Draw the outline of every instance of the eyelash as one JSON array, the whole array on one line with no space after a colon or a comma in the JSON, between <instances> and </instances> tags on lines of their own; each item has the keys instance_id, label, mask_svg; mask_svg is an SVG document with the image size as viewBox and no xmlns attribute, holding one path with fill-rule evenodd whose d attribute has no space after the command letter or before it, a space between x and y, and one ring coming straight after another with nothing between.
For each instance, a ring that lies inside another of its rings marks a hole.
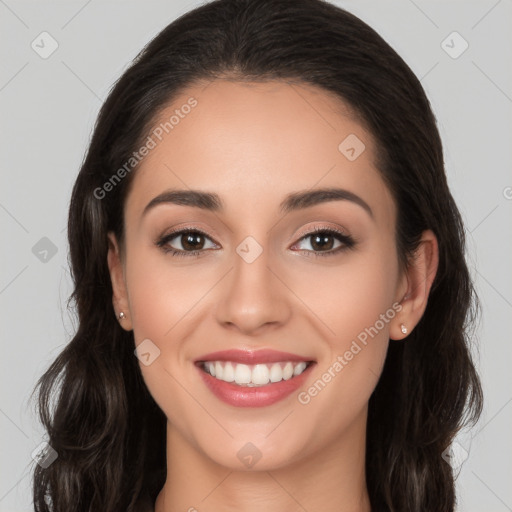
<instances>
[{"instance_id":1,"label":"eyelash","mask_svg":"<svg viewBox=\"0 0 512 512\"><path fill-rule=\"evenodd\" d=\"M303 234L295 244L309 237L319 233L329 235L333 235L343 244L335 249L327 251L312 251L304 249L300 251L306 253L309 258L313 252L314 257L319 257L332 256L349 249L353 249L356 244L354 238L337 230L332 228L317 227ZM212 238L206 233L196 228L185 228L169 233L161 237L155 242L157 246L161 248L164 253L169 254L174 257L188 257L199 256L205 249L190 251L184 251L175 249L167 246L170 241L180 235L193 233L202 235L210 239Z\"/></svg>"}]
</instances>

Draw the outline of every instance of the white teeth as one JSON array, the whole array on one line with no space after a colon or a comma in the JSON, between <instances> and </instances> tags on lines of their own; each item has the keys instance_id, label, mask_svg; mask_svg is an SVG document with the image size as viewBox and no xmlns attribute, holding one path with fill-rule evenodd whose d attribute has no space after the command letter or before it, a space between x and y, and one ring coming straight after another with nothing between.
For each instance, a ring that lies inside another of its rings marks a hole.
<instances>
[{"instance_id":1,"label":"white teeth","mask_svg":"<svg viewBox=\"0 0 512 512\"><path fill-rule=\"evenodd\" d=\"M270 370L270 381L274 383L277 382L281 381L283 378L281 366L277 363L273 364Z\"/></svg>"},{"instance_id":2,"label":"white teeth","mask_svg":"<svg viewBox=\"0 0 512 512\"><path fill-rule=\"evenodd\" d=\"M224 367L223 375L223 379L227 382L231 382L235 381L235 372L233 366L230 362L227 362Z\"/></svg>"},{"instance_id":3,"label":"white teeth","mask_svg":"<svg viewBox=\"0 0 512 512\"><path fill-rule=\"evenodd\" d=\"M288 362L283 369L283 378L284 380L288 380L292 377L294 372L294 368L291 362Z\"/></svg>"},{"instance_id":4,"label":"white teeth","mask_svg":"<svg viewBox=\"0 0 512 512\"><path fill-rule=\"evenodd\" d=\"M303 362L293 363L289 361L276 363L249 365L223 361L209 361L204 363L204 368L207 373L220 380L227 382L234 382L239 385L252 387L259 386L263 386L269 384L291 379L292 377L300 375L307 368L307 363Z\"/></svg>"},{"instance_id":5,"label":"white teeth","mask_svg":"<svg viewBox=\"0 0 512 512\"><path fill-rule=\"evenodd\" d=\"M303 372L307 365L306 362L301 362L294 367L294 376L299 375Z\"/></svg>"},{"instance_id":6,"label":"white teeth","mask_svg":"<svg viewBox=\"0 0 512 512\"><path fill-rule=\"evenodd\" d=\"M263 385L268 384L269 380L269 370L267 366L263 364L258 364L253 368L252 372L252 376L251 380L253 384L259 385Z\"/></svg>"},{"instance_id":7,"label":"white teeth","mask_svg":"<svg viewBox=\"0 0 512 512\"><path fill-rule=\"evenodd\" d=\"M247 384L251 382L251 370L248 365L242 364L237 364L235 368L235 382L238 384Z\"/></svg>"}]
</instances>

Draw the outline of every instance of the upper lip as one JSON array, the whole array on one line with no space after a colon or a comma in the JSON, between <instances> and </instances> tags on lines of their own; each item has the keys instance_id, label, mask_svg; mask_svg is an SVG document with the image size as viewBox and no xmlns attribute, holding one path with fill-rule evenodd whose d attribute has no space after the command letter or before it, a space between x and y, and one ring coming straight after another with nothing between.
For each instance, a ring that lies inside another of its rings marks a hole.
<instances>
[{"instance_id":1,"label":"upper lip","mask_svg":"<svg viewBox=\"0 0 512 512\"><path fill-rule=\"evenodd\" d=\"M260 364L287 361L300 362L302 361L307 362L312 361L312 359L286 352L278 351L267 349L263 349L255 351L249 350L230 349L221 351L213 352L202 356L195 361L196 363L208 361L228 361L245 364Z\"/></svg>"}]
</instances>

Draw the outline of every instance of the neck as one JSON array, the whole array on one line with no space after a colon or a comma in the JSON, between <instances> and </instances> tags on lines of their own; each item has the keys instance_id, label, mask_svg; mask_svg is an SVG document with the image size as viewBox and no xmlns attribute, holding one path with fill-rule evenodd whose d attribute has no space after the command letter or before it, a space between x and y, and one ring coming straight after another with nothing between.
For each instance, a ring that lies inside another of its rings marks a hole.
<instances>
[{"instance_id":1,"label":"neck","mask_svg":"<svg viewBox=\"0 0 512 512\"><path fill-rule=\"evenodd\" d=\"M371 512L365 477L366 410L341 437L321 451L288 465L268 471L240 471L220 466L191 444L168 421L167 428L167 480L156 501L155 512L162 512L220 510L228 512L243 510L247 512L295 512L299 510L330 512Z\"/></svg>"}]
</instances>

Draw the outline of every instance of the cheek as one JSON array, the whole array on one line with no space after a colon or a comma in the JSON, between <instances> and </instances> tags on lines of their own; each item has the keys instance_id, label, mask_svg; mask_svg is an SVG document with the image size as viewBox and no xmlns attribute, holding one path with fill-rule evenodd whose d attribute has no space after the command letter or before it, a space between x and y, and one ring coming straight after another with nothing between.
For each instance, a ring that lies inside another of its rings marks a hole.
<instances>
[{"instance_id":1,"label":"cheek","mask_svg":"<svg viewBox=\"0 0 512 512\"><path fill-rule=\"evenodd\" d=\"M319 266L308 271L308 280L295 289L318 319L317 323L325 334L323 341L327 349L318 365L316 379L308 389L304 389L298 400L314 418L327 414L336 420L330 425L326 424L321 427L326 436L335 435L337 428L356 416L365 406L378 381L385 359L389 341L389 325L402 306L394 302L398 273L398 262L394 257L395 253L392 246L389 251L377 250L352 255L346 264L328 269Z\"/></svg>"},{"instance_id":2,"label":"cheek","mask_svg":"<svg viewBox=\"0 0 512 512\"><path fill-rule=\"evenodd\" d=\"M398 271L398 264L393 250L385 251L376 247L376 249L350 253L338 266L311 265L307 267L288 270L287 280L293 283L293 289L297 296L305 303L312 314L318 320L317 324L329 339L333 350L340 350L349 342L377 322L392 306L396 291ZM388 322L378 322L379 330L384 331L384 338L388 331Z\"/></svg>"},{"instance_id":3,"label":"cheek","mask_svg":"<svg viewBox=\"0 0 512 512\"><path fill-rule=\"evenodd\" d=\"M170 263L165 256L158 255L153 249L145 251L133 249L126 267L130 306L135 341L137 345L148 338L158 347L160 354L148 365L140 364L142 375L149 392L174 426L182 432L188 432L190 422L200 421L201 415L187 390L190 386L191 370L182 359L184 352L181 347L186 343L186 336L189 326L187 321L198 301L211 286L200 274L188 271L183 267Z\"/></svg>"},{"instance_id":4,"label":"cheek","mask_svg":"<svg viewBox=\"0 0 512 512\"><path fill-rule=\"evenodd\" d=\"M186 345L190 335L198 326L197 312L203 305L202 299L207 300L207 295L218 279L206 265L187 265L169 261L172 256L159 254L153 250L138 250L133 248L126 266L130 307L135 341L137 345L147 338L155 344L160 352L154 362L147 366L141 364L141 370L150 393L174 424L178 425L184 421L175 411L190 409L190 397L181 383L202 385L187 359ZM170 404L169 397L172 397L172 408Z\"/></svg>"},{"instance_id":5,"label":"cheek","mask_svg":"<svg viewBox=\"0 0 512 512\"><path fill-rule=\"evenodd\" d=\"M198 267L181 266L169 260L173 257L159 254L153 250L135 252L134 249L131 260L127 263L127 276L130 307L132 315L133 327L136 341L147 338L163 341L172 339L174 327L184 320L201 298L205 295L215 282L214 276Z\"/></svg>"}]
</instances>

